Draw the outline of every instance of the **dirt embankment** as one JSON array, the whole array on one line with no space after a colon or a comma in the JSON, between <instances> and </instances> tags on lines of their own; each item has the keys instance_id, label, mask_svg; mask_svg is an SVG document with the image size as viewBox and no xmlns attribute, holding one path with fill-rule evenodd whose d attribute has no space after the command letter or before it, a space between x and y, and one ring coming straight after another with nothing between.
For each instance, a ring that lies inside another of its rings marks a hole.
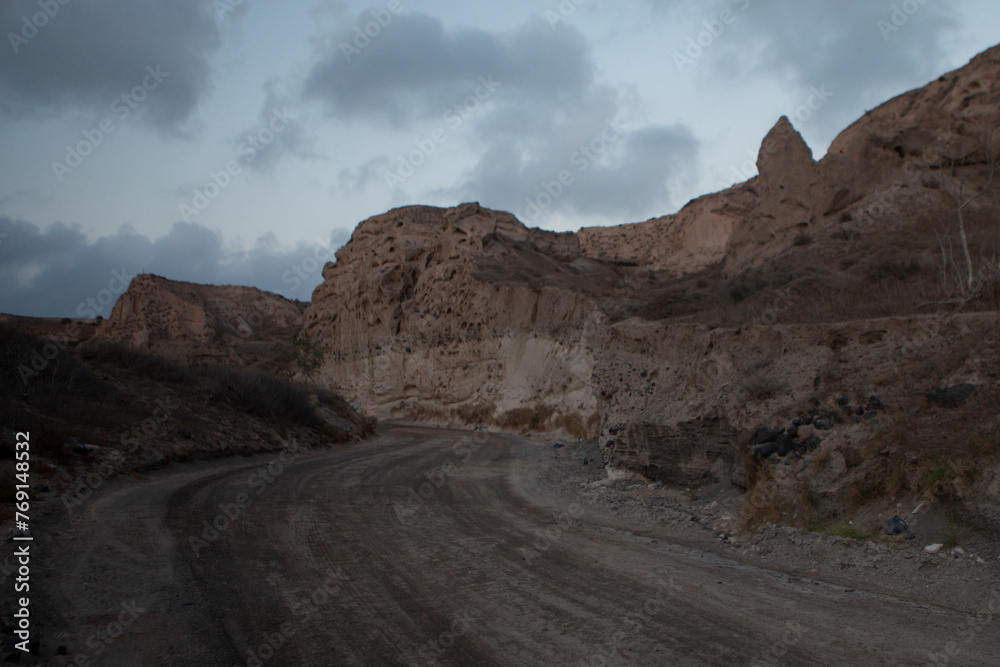
<instances>
[{"instance_id":1,"label":"dirt embankment","mask_svg":"<svg viewBox=\"0 0 1000 667\"><path fill-rule=\"evenodd\" d=\"M292 447L324 447L357 439L371 432L372 425L333 391L293 383L287 379L239 367L182 364L119 343L95 342L80 348L83 337L64 337L61 322L14 321L0 327L0 428L3 444L0 458L14 460L14 432L30 432L32 494L35 499L56 498L67 504L77 503L120 474L132 474L180 461L283 450ZM7 490L13 491L13 465L2 474ZM81 332L93 329L81 324Z\"/></svg>"}]
</instances>

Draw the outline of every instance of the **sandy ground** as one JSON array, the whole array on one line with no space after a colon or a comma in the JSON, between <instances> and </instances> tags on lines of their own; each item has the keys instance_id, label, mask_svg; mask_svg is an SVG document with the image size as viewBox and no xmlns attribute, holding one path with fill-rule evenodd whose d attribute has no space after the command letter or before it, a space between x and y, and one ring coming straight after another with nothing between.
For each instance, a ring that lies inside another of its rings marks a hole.
<instances>
[{"instance_id":1,"label":"sandy ground","mask_svg":"<svg viewBox=\"0 0 1000 667\"><path fill-rule=\"evenodd\" d=\"M120 479L69 513L55 500L36 524L33 569L34 636L42 641L41 658L22 658L22 664L87 665L727 665L739 664L846 665L1000 665L1000 591L995 563L925 554L906 545L869 545L774 527L753 535L727 534L726 493L686 505L671 494L622 481L612 484L595 464L582 465L595 452L584 445L561 446L493 435L396 426L365 443L337 450L175 465L142 479Z\"/></svg>"}]
</instances>

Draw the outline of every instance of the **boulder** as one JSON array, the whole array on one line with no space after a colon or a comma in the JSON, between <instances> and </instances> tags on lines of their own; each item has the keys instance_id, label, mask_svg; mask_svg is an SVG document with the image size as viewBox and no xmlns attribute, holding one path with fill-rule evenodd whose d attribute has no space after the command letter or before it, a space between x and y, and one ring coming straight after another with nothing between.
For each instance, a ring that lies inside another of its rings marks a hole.
<instances>
[{"instance_id":1,"label":"boulder","mask_svg":"<svg viewBox=\"0 0 1000 667\"><path fill-rule=\"evenodd\" d=\"M951 408L961 406L979 386L968 383L962 383L942 390L927 392L926 397L930 403L939 405L946 408Z\"/></svg>"},{"instance_id":2,"label":"boulder","mask_svg":"<svg viewBox=\"0 0 1000 667\"><path fill-rule=\"evenodd\" d=\"M891 536L902 534L908 530L908 524L897 515L886 521L884 530L885 534Z\"/></svg>"},{"instance_id":3,"label":"boulder","mask_svg":"<svg viewBox=\"0 0 1000 667\"><path fill-rule=\"evenodd\" d=\"M767 443L754 447L753 452L753 457L760 459L765 459L777 452L777 445L774 443Z\"/></svg>"},{"instance_id":4,"label":"boulder","mask_svg":"<svg viewBox=\"0 0 1000 667\"><path fill-rule=\"evenodd\" d=\"M757 445L774 442L780 433L780 432L767 426L762 426L758 431L754 439L754 444Z\"/></svg>"},{"instance_id":5,"label":"boulder","mask_svg":"<svg viewBox=\"0 0 1000 667\"><path fill-rule=\"evenodd\" d=\"M776 447L776 452L778 455L783 457L787 455L792 451L793 445L793 437L787 433L782 433L777 438L775 443Z\"/></svg>"}]
</instances>

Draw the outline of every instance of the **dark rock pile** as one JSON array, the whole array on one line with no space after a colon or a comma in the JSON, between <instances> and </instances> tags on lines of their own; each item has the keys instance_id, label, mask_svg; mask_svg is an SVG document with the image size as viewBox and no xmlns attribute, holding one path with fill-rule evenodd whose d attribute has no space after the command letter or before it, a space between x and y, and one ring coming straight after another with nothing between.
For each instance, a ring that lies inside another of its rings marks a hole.
<instances>
[{"instance_id":1,"label":"dark rock pile","mask_svg":"<svg viewBox=\"0 0 1000 667\"><path fill-rule=\"evenodd\" d=\"M832 410L822 410L820 401L814 398L810 400L810 409L792 420L791 424L780 428L764 425L759 428L752 441L754 458L765 459L775 454L781 458L793 453L804 454L817 450L822 442L819 433L833 430L836 424L851 421L855 422L866 421L877 424L877 416L887 408L878 396L871 396L860 405L852 405L849 397L841 396L835 401L839 411Z\"/></svg>"}]
</instances>

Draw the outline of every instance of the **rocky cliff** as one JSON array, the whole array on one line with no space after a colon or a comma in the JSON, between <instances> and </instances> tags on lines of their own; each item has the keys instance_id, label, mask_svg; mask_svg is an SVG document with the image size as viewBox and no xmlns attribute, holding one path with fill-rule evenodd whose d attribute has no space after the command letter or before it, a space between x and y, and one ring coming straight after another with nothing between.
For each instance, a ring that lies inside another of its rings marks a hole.
<instances>
[{"instance_id":1,"label":"rocky cliff","mask_svg":"<svg viewBox=\"0 0 1000 667\"><path fill-rule=\"evenodd\" d=\"M654 219L646 222L607 227L582 228L578 233L581 250L585 256L612 263L641 266L656 271L667 271L678 274L697 272L711 265L724 260L735 230L760 205L761 197L750 183L737 185L720 193L705 196L690 202L677 214Z\"/></svg>"},{"instance_id":2,"label":"rocky cliff","mask_svg":"<svg viewBox=\"0 0 1000 667\"><path fill-rule=\"evenodd\" d=\"M526 228L512 216L469 204L450 209L410 206L361 222L347 245L324 270L324 278L304 316L305 330L327 343L332 351L324 376L361 404L378 407L384 414L465 421L518 418L518 410L540 409L553 419L589 419L598 408L590 380L595 356L589 340L598 318L596 300L612 289L619 276L613 266L583 256L576 236Z\"/></svg>"},{"instance_id":3,"label":"rocky cliff","mask_svg":"<svg viewBox=\"0 0 1000 667\"><path fill-rule=\"evenodd\" d=\"M244 365L271 365L275 343L288 343L300 327L303 305L252 287L199 285L173 281L154 275L145 274L136 277L114 307L110 316L98 328L92 342L119 341L176 360Z\"/></svg>"}]
</instances>

